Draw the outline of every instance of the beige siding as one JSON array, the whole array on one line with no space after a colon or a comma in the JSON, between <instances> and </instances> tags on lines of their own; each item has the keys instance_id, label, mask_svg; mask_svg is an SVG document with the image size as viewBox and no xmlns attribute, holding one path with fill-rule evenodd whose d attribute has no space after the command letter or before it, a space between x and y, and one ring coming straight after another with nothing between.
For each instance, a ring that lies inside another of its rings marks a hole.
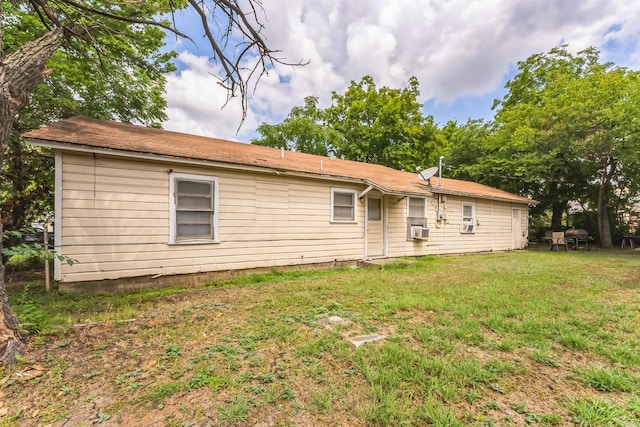
<instances>
[{"instance_id":1,"label":"beige siding","mask_svg":"<svg viewBox=\"0 0 640 427\"><path fill-rule=\"evenodd\" d=\"M68 282L142 276L165 275L363 259L365 255L365 199L357 201L357 223L331 223L331 187L362 191L367 186L301 178L281 174L192 167L97 156L65 153L62 159L62 194L60 250L62 254L79 261L71 266L61 265L61 280ZM512 207L521 208L522 231L526 237L528 211L527 206L495 201L448 196L442 206L446 215L445 221L435 222L437 196L427 198L427 224L430 229L429 241L407 240L407 198L383 195L385 235L371 237L371 245L386 244L386 256L391 257L490 251L512 250ZM169 244L170 201L170 170L181 173L218 177L218 243L196 244ZM476 211L476 229L474 234L461 234L462 202L474 202ZM368 196L383 196L374 190Z\"/></svg>"},{"instance_id":2,"label":"beige siding","mask_svg":"<svg viewBox=\"0 0 640 427\"><path fill-rule=\"evenodd\" d=\"M443 205L445 213L445 220L436 222L436 215L437 195L427 199L427 221L430 232L430 237L428 241L412 240L406 240L406 220L407 214L406 199L389 198L389 246L388 257L413 256L432 254L448 254L493 251L506 251L512 249L512 207L522 208L523 230L526 230L526 219L528 212L526 206L497 201L446 196L446 201ZM462 222L462 206L463 202L475 203L476 224L474 233L468 234L461 232Z\"/></svg>"},{"instance_id":3,"label":"beige siding","mask_svg":"<svg viewBox=\"0 0 640 427\"><path fill-rule=\"evenodd\" d=\"M363 205L357 206L358 222L353 224L330 223L330 201L331 183L276 175L185 167L158 163L130 161L100 156L64 154L62 172L62 220L61 253L78 261L74 266L62 265L61 280L67 282L118 278L145 275L163 275L298 264L362 259L364 251ZM173 168L175 172L216 176L219 183L219 243L169 245L169 168ZM362 186L350 186L342 183L337 187L361 190Z\"/></svg>"}]
</instances>

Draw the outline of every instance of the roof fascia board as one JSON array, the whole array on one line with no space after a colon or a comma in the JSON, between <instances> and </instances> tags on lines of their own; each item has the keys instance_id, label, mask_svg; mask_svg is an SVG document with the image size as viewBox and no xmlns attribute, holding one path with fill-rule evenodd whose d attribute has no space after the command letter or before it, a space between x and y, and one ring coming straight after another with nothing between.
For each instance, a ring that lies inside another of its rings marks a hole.
<instances>
[{"instance_id":1,"label":"roof fascia board","mask_svg":"<svg viewBox=\"0 0 640 427\"><path fill-rule=\"evenodd\" d=\"M278 175L284 175L344 182L364 184L369 184L366 180L360 179L320 174L297 172L268 167L251 166L239 164L201 160L168 156L146 153L131 152L122 150L110 149L87 146L72 145L71 148L68 143L54 142L39 139L25 138L28 143L35 146L50 148L62 151L105 155L109 156L129 158L151 161L160 161L183 164L194 166L216 167L222 169L248 171L264 173L274 173Z\"/></svg>"},{"instance_id":2,"label":"roof fascia board","mask_svg":"<svg viewBox=\"0 0 640 427\"><path fill-rule=\"evenodd\" d=\"M379 191L385 195L404 197L411 196L423 197L432 195L432 192L427 193L419 192L397 191L390 190L379 185L367 179L363 180L367 185L371 186ZM365 191L367 192L370 190L366 189Z\"/></svg>"},{"instance_id":3,"label":"roof fascia board","mask_svg":"<svg viewBox=\"0 0 640 427\"><path fill-rule=\"evenodd\" d=\"M480 199L499 201L521 204L534 205L534 206L538 204L538 202L534 200L524 200L512 199L504 197L493 196L487 195L481 195L473 193L470 193L455 191L439 189L433 189L432 191L433 193L466 197Z\"/></svg>"}]
</instances>

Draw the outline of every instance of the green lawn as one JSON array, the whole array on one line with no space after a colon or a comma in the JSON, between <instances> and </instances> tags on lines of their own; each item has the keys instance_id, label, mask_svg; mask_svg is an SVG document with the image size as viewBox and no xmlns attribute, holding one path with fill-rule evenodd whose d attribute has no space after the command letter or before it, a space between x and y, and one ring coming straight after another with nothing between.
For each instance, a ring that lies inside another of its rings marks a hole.
<instances>
[{"instance_id":1,"label":"green lawn","mask_svg":"<svg viewBox=\"0 0 640 427\"><path fill-rule=\"evenodd\" d=\"M259 274L204 285L196 289L168 289L108 296L43 294L38 284L10 294L12 305L32 331L28 352L13 370L1 372L0 408L2 425L46 424L67 425L244 425L255 426L378 425L495 426L523 425L640 426L640 254L629 251L565 253L530 251L450 257L426 257L377 268ZM347 338L367 334L382 334L386 339L356 347ZM345 322L326 325L327 316L340 316Z\"/></svg>"}]
</instances>

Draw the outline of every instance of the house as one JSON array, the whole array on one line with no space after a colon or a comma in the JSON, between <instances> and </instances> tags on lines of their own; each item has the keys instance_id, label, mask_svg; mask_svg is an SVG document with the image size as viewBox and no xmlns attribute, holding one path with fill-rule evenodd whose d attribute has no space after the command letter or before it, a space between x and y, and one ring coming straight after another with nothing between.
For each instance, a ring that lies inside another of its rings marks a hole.
<instances>
[{"instance_id":1,"label":"house","mask_svg":"<svg viewBox=\"0 0 640 427\"><path fill-rule=\"evenodd\" d=\"M55 153L55 251L78 262L72 265L56 262L54 276L63 290L95 283L107 286L105 280L130 278L147 279L177 275L341 262L434 254L451 254L524 249L528 232L528 208L536 201L480 184L437 177L421 181L416 174L381 166L82 117L75 117L23 135L33 145L52 148Z\"/></svg>"}]
</instances>

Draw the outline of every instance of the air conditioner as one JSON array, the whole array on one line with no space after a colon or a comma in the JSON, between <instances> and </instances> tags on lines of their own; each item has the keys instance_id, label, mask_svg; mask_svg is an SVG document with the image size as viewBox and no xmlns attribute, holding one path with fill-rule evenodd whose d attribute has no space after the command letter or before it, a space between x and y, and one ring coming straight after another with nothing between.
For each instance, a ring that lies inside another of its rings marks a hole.
<instances>
[{"instance_id":1,"label":"air conditioner","mask_svg":"<svg viewBox=\"0 0 640 427\"><path fill-rule=\"evenodd\" d=\"M462 225L462 230L460 230L464 233L473 233L474 231L474 224L472 223L465 223L463 224Z\"/></svg>"},{"instance_id":2,"label":"air conditioner","mask_svg":"<svg viewBox=\"0 0 640 427\"><path fill-rule=\"evenodd\" d=\"M425 228L420 226L412 226L411 229L411 235L413 239L422 240L428 240L429 236L429 228Z\"/></svg>"}]
</instances>

